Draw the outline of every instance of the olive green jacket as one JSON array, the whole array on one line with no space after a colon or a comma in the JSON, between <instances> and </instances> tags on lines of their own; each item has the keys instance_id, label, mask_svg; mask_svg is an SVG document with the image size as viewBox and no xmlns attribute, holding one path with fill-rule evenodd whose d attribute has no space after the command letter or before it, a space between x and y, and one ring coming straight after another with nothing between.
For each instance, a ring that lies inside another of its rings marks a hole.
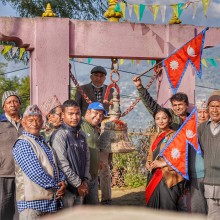
<instances>
[{"instance_id":1,"label":"olive green jacket","mask_svg":"<svg viewBox=\"0 0 220 220\"><path fill-rule=\"evenodd\" d=\"M100 159L100 150L99 135L98 131L96 127L94 127L85 120L85 118L82 118L83 123L82 121L81 127L82 131L86 134L86 138L90 153L90 174L92 178L93 179L94 179L98 176L98 172Z\"/></svg>"},{"instance_id":2,"label":"olive green jacket","mask_svg":"<svg viewBox=\"0 0 220 220\"><path fill-rule=\"evenodd\" d=\"M153 116L156 111L161 107L150 95L148 91L142 85L142 87L138 89L139 95L143 103L151 115ZM181 117L178 116L174 114L173 110L169 108L167 108L170 113L171 113L172 117L172 123L170 127L175 131L182 125L182 121Z\"/></svg>"}]
</instances>

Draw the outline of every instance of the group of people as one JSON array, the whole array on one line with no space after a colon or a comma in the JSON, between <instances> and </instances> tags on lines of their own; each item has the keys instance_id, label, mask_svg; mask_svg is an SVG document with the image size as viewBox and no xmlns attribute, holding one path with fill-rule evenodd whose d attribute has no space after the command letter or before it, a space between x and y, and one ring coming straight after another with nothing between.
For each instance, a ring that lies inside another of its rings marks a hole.
<instances>
[{"instance_id":1,"label":"group of people","mask_svg":"<svg viewBox=\"0 0 220 220\"><path fill-rule=\"evenodd\" d=\"M153 116L159 131L152 140L146 163L146 167L149 172L146 190L146 202L148 207L159 209L185 211L189 211L193 213L208 214L208 219L215 220L219 219L220 215L220 163L219 165L220 152L220 90L212 92L207 102L199 99L196 103L198 114L198 138L202 151L202 155L197 154L193 148L189 147L188 163L190 180L188 182L170 166L167 163L159 154L166 144L172 137L189 115L187 111L189 104L187 94L179 92L173 95L170 99L172 107L171 109L164 108L157 103L143 86L139 77L134 77L133 81L139 93L140 98L147 109ZM184 191L188 189L189 193L186 199L183 199Z\"/></svg>"},{"instance_id":2,"label":"group of people","mask_svg":"<svg viewBox=\"0 0 220 220\"><path fill-rule=\"evenodd\" d=\"M0 116L0 144L1 148L0 155L0 219L12 220L16 207L14 203L16 193L16 202L20 220L36 219L45 214L55 212L61 208L84 204L95 205L99 204L98 187L100 182L101 198L101 204L111 204L111 178L110 165L112 161L112 154L105 151L99 143L99 127L103 119L107 115L108 105L102 104L107 87L104 83L107 73L103 67L97 66L91 70L91 82L81 87L93 103L89 104L83 99L82 93L76 91L75 100L66 100L62 105L55 94L48 98L41 106L33 105L28 106L22 116L19 112L22 99L13 91L5 91L2 97L2 107L5 113ZM199 125L198 130L198 137L203 152L203 156L196 154L193 148L189 148L189 167L190 181L186 182L183 177L170 167L163 158L159 156L159 153L186 119L189 114L187 110L189 104L187 95L180 92L173 95L170 99L172 105L171 109L162 108L142 85L140 78L134 77L133 81L145 106L152 115L159 130L153 137L146 161L146 169L150 172L147 179L146 196L147 207L169 210L188 211L195 213L207 214L210 219L219 219L220 213L220 166L218 162L220 155L219 145L220 141L220 91L216 91L211 94L207 103L203 101L197 103ZM190 206L183 197L187 185L190 193Z\"/></svg>"},{"instance_id":3,"label":"group of people","mask_svg":"<svg viewBox=\"0 0 220 220\"><path fill-rule=\"evenodd\" d=\"M101 195L101 204L107 205L111 204L111 177L109 165L109 153L103 152L99 142L99 127L105 115L107 115L107 105L102 105L102 91L105 91L107 86L104 83L107 72L103 67L99 66L92 69L91 74L91 83L84 86L89 90L88 94L93 102L90 105L83 101L80 93L76 93L76 100L66 100L62 105L56 95L50 96L41 106L33 105L28 106L21 116L20 111L21 100L17 93L13 91L5 91L2 97L2 106L4 113L0 118L0 143L1 147L0 156L0 219L12 220L15 212L18 210L20 220L24 220L37 219L43 215L55 212L60 209L84 204L93 205L99 204L98 187L99 185L98 176L100 181Z\"/></svg>"}]
</instances>

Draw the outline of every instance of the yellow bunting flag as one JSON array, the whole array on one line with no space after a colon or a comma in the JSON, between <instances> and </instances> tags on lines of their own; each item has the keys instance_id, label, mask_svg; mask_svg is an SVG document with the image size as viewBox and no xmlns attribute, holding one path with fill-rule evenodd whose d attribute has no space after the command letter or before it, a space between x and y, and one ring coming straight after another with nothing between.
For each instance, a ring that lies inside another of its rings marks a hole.
<instances>
[{"instance_id":1,"label":"yellow bunting flag","mask_svg":"<svg viewBox=\"0 0 220 220\"><path fill-rule=\"evenodd\" d=\"M205 58L202 58L201 63L206 67L208 67L207 63Z\"/></svg>"},{"instance_id":2,"label":"yellow bunting flag","mask_svg":"<svg viewBox=\"0 0 220 220\"><path fill-rule=\"evenodd\" d=\"M150 60L147 60L147 64L150 64Z\"/></svg>"},{"instance_id":3,"label":"yellow bunting flag","mask_svg":"<svg viewBox=\"0 0 220 220\"><path fill-rule=\"evenodd\" d=\"M153 8L154 22L156 19L158 14L159 8L160 6L156 4L155 4L152 6Z\"/></svg>"},{"instance_id":4,"label":"yellow bunting flag","mask_svg":"<svg viewBox=\"0 0 220 220\"><path fill-rule=\"evenodd\" d=\"M3 56L4 55L9 51L11 50L12 46L10 45L6 45L5 44L4 49L2 52Z\"/></svg>"},{"instance_id":5,"label":"yellow bunting flag","mask_svg":"<svg viewBox=\"0 0 220 220\"><path fill-rule=\"evenodd\" d=\"M124 64L124 59L120 59L120 63L119 61L120 65L122 65Z\"/></svg>"},{"instance_id":6,"label":"yellow bunting flag","mask_svg":"<svg viewBox=\"0 0 220 220\"><path fill-rule=\"evenodd\" d=\"M131 60L131 63L134 64L134 60Z\"/></svg>"},{"instance_id":7,"label":"yellow bunting flag","mask_svg":"<svg viewBox=\"0 0 220 220\"><path fill-rule=\"evenodd\" d=\"M120 7L122 11L123 15L123 18L127 17L126 16L126 4L124 2L120 2Z\"/></svg>"},{"instance_id":8,"label":"yellow bunting flag","mask_svg":"<svg viewBox=\"0 0 220 220\"><path fill-rule=\"evenodd\" d=\"M139 5L137 4L132 5L134 6L134 11L136 16L139 22L140 19L139 12Z\"/></svg>"},{"instance_id":9,"label":"yellow bunting flag","mask_svg":"<svg viewBox=\"0 0 220 220\"><path fill-rule=\"evenodd\" d=\"M22 57L25 51L25 48L20 48L19 59L21 60Z\"/></svg>"},{"instance_id":10,"label":"yellow bunting flag","mask_svg":"<svg viewBox=\"0 0 220 220\"><path fill-rule=\"evenodd\" d=\"M207 12L210 2L210 0L202 0L203 9L204 11L204 15L207 16Z\"/></svg>"},{"instance_id":11,"label":"yellow bunting flag","mask_svg":"<svg viewBox=\"0 0 220 220\"><path fill-rule=\"evenodd\" d=\"M179 17L178 10L178 4L173 4L175 5L171 5L171 6L173 10L173 14L177 16L176 17L180 18Z\"/></svg>"}]
</instances>

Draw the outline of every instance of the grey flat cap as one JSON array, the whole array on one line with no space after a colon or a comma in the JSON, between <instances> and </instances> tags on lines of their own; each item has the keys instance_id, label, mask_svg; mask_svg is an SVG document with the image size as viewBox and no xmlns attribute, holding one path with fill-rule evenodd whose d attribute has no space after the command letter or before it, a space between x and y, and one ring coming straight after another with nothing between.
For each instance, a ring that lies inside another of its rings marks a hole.
<instances>
[{"instance_id":1,"label":"grey flat cap","mask_svg":"<svg viewBox=\"0 0 220 220\"><path fill-rule=\"evenodd\" d=\"M101 66L97 66L95 67L91 70L91 74L99 72L104 74L107 75L107 71L105 70L106 69Z\"/></svg>"}]
</instances>

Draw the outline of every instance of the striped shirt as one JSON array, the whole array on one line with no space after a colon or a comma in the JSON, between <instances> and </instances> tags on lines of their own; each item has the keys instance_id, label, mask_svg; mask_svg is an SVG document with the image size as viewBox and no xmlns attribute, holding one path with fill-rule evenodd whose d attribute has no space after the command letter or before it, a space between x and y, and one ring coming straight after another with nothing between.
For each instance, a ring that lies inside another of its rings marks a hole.
<instances>
[{"instance_id":1,"label":"striped shirt","mask_svg":"<svg viewBox=\"0 0 220 220\"><path fill-rule=\"evenodd\" d=\"M53 153L51 149L47 146L42 136L37 137L25 131L22 132L22 133L34 139L42 148L46 154L53 168L54 172L54 179L46 173L40 164L38 159L31 146L29 142L25 140L18 140L15 145L13 149L13 155L16 162L18 163L22 170L32 181L45 189L50 189L51 187L54 191L54 194L56 194L56 190L59 188L58 183L65 180L64 174L59 169L59 180L57 175L55 163L53 159ZM50 200L46 200L24 201L18 201L17 204L19 213L26 209L32 209L37 210L43 212L55 212L57 209L62 208L63 205L61 200L56 200L54 195L54 199Z\"/></svg>"}]
</instances>

